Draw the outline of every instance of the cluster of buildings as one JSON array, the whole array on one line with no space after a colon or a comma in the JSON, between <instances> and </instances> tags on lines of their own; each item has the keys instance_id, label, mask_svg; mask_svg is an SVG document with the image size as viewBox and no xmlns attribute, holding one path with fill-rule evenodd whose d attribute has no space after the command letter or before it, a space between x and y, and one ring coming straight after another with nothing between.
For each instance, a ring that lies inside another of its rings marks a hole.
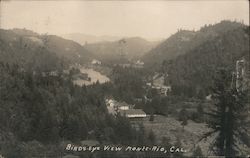
<instances>
[{"instance_id":1,"label":"cluster of buildings","mask_svg":"<svg viewBox=\"0 0 250 158\"><path fill-rule=\"evenodd\" d=\"M107 99L105 100L108 111L110 114L115 115L119 114L133 120L138 120L142 119L146 117L146 113L141 109L134 109L135 105L131 105L126 103L127 102L119 102L113 99Z\"/></svg>"},{"instance_id":2,"label":"cluster of buildings","mask_svg":"<svg viewBox=\"0 0 250 158\"><path fill-rule=\"evenodd\" d=\"M146 85L151 88L154 89L156 89L158 93L159 94L165 96L167 96L171 91L171 86L169 85L165 85L164 82L164 76L157 74L153 77L152 82L148 82Z\"/></svg>"}]
</instances>

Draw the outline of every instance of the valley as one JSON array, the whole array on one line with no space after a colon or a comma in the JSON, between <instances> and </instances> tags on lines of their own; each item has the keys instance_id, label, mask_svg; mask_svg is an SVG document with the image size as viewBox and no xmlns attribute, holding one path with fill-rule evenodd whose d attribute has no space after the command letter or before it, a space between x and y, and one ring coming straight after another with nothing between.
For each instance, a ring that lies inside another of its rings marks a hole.
<instances>
[{"instance_id":1,"label":"valley","mask_svg":"<svg viewBox=\"0 0 250 158\"><path fill-rule=\"evenodd\" d=\"M64 151L66 144L90 145L117 145L122 146L131 145L148 146L159 145L164 147L179 146L187 152L168 153L169 157L214 156L214 150L211 146L217 140L219 128L225 124L230 125L230 122L221 122L215 118L221 117L239 121L235 124L235 128L219 131L225 134L229 130L240 132L241 137L237 138L241 155L247 155L250 149L248 128L249 114L249 76L249 26L234 21L222 21L213 25L205 26L197 31L180 30L165 40L153 42L139 37L131 37L121 38L110 36L105 38L89 37L91 42L83 44L83 35L76 40L72 35L69 40L55 35L40 34L24 29L0 30L0 110L1 114L0 119L0 152L10 158L15 158L19 156L23 158L35 158L34 154L40 153L65 158L70 155L77 158L105 155L109 157L130 156L136 156L130 153L115 152L75 153L71 151ZM162 156L161 153L139 152L137 156L145 157L145 155L156 156ZM220 106L227 106L228 110L221 111ZM243 131L236 131L244 126Z\"/></svg>"}]
</instances>

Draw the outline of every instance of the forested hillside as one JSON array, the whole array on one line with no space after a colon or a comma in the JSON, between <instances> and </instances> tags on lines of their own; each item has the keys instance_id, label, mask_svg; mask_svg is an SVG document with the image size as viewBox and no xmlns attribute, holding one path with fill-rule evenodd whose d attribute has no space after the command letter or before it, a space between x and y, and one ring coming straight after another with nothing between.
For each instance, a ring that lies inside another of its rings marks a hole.
<instances>
[{"instance_id":1,"label":"forested hillside","mask_svg":"<svg viewBox=\"0 0 250 158\"><path fill-rule=\"evenodd\" d=\"M248 60L249 58L249 27L245 26L235 23L231 23L232 29L222 29L223 23L210 27L201 29L200 31L211 31L215 29L220 31L223 30L223 32L217 35L213 38L209 38L198 46L192 49L187 51L184 55L181 55L176 58L172 60L165 60L162 64L162 71L169 76L166 78L166 82L170 82L172 86L174 94L179 95L184 94L190 96L198 96L203 97L209 94L209 87L211 87L214 75L217 69L221 68L225 68L232 72L235 71L235 67L236 61L244 57ZM231 26L229 24L226 28ZM232 27L238 25L238 27Z\"/></svg>"},{"instance_id":2,"label":"forested hillside","mask_svg":"<svg viewBox=\"0 0 250 158\"><path fill-rule=\"evenodd\" d=\"M67 62L68 64L77 62L80 63L85 63L91 59L91 53L86 50L79 44L70 40L66 40L60 37L52 35L40 35L29 30L21 29L5 30L1 29L0 32L1 36L0 37L0 60L4 62L10 62L23 64L27 64L34 65L31 67L35 67L40 64L40 68L50 67L54 67L58 64L59 58L63 61Z\"/></svg>"},{"instance_id":3,"label":"forested hillside","mask_svg":"<svg viewBox=\"0 0 250 158\"><path fill-rule=\"evenodd\" d=\"M59 157L66 154L64 149L66 142L71 143L78 143L84 140L94 140L102 144L122 144L120 145L148 143L148 139L142 128L136 129L132 127L128 119L119 115L115 116L108 114L105 102L105 97L117 92L118 87L110 83L102 84L97 83L90 86L79 86L73 84L73 76L71 72L65 74L63 70L68 69L69 64L76 62L85 62L89 55L75 58L74 55L78 55L86 53L82 47L72 41L65 40L56 36L42 36L27 30L23 31L18 29L13 31L0 30L0 94L0 154L8 158L31 158L43 156L47 154L53 157ZM80 153L85 156L90 153ZM64 48L69 48L69 51L65 51Z\"/></svg>"},{"instance_id":4,"label":"forested hillside","mask_svg":"<svg viewBox=\"0 0 250 158\"><path fill-rule=\"evenodd\" d=\"M183 55L191 51L201 45L214 39L224 35L227 32L231 30L232 31L236 29L244 28L244 24L236 22L226 21L222 21L222 22L212 25L207 25L203 26L200 30L196 31L183 30L179 29L178 32L174 34L167 39L149 52L144 55L143 59L145 63L149 66L151 66L155 64L159 65L160 64L165 60L172 60L179 56L179 55Z\"/></svg>"},{"instance_id":5,"label":"forested hillside","mask_svg":"<svg viewBox=\"0 0 250 158\"><path fill-rule=\"evenodd\" d=\"M58 158L61 151L65 152L62 146L65 141L68 142L77 143L86 139L91 139L99 141L102 144L108 143L113 144L134 144L147 143L147 139L144 136L143 129L136 130L132 127L127 119L119 116L115 117L108 114L104 100L104 96L113 91L110 84L99 85L99 83L86 87L80 87L73 84L71 75L62 75L52 76L48 75L44 76L40 70L34 71L24 70L17 65L5 64L1 62L0 65L0 116L0 148L1 154L9 158L32 158L35 156L44 155L45 152Z\"/></svg>"},{"instance_id":6,"label":"forested hillside","mask_svg":"<svg viewBox=\"0 0 250 158\"><path fill-rule=\"evenodd\" d=\"M236 61L244 57L249 60L249 27L241 23L229 21L220 21L222 22L212 25L205 25L198 31L192 31L180 30L154 49L153 49L143 57L147 69L165 74L165 83L172 85L172 95L180 95L202 97L209 94L209 88L212 84L213 77L217 69L222 67L226 68L230 71L234 71L236 62Z\"/></svg>"}]
</instances>

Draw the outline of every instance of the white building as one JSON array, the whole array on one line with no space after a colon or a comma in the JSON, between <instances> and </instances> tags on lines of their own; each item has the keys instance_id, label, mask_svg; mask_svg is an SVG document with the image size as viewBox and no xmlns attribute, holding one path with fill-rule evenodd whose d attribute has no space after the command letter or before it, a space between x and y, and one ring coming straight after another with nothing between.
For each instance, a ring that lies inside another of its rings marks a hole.
<instances>
[{"instance_id":1,"label":"white building","mask_svg":"<svg viewBox=\"0 0 250 158\"><path fill-rule=\"evenodd\" d=\"M141 109L131 109L127 110L121 110L120 113L121 115L126 117L129 118L145 118L146 117L146 113Z\"/></svg>"},{"instance_id":2,"label":"white building","mask_svg":"<svg viewBox=\"0 0 250 158\"><path fill-rule=\"evenodd\" d=\"M107 99L105 100L106 104L109 114L116 115L118 113L119 113L123 116L130 118L142 118L146 117L146 113L143 110L139 109L133 109L135 105L131 105L126 103L127 102L117 102L116 100L112 99Z\"/></svg>"},{"instance_id":3,"label":"white building","mask_svg":"<svg viewBox=\"0 0 250 158\"><path fill-rule=\"evenodd\" d=\"M143 68L144 66L144 62L140 61L142 60L137 60L134 65L135 68Z\"/></svg>"},{"instance_id":4,"label":"white building","mask_svg":"<svg viewBox=\"0 0 250 158\"><path fill-rule=\"evenodd\" d=\"M101 61L94 59L93 59L91 63L93 65L101 65Z\"/></svg>"},{"instance_id":5,"label":"white building","mask_svg":"<svg viewBox=\"0 0 250 158\"><path fill-rule=\"evenodd\" d=\"M127 110L133 107L130 106L130 105L125 102L120 102L122 103L118 103L117 106L118 110Z\"/></svg>"}]
</instances>

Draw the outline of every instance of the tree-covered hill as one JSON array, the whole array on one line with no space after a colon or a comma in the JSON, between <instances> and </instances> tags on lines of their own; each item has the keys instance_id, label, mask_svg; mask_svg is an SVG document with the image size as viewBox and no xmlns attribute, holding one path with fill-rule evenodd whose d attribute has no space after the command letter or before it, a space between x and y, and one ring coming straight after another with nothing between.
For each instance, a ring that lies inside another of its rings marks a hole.
<instances>
[{"instance_id":1,"label":"tree-covered hill","mask_svg":"<svg viewBox=\"0 0 250 158\"><path fill-rule=\"evenodd\" d=\"M41 71L48 71L61 70L63 69L67 62L64 60L60 60L60 57L56 55L56 54L49 51L44 45L42 40L35 36L32 36L32 38L38 40L33 42L33 41L26 36L26 37L19 35L14 32L5 30L0 30L0 62L7 63L11 65L16 64L23 68L24 70L29 69L35 71L39 69Z\"/></svg>"},{"instance_id":2,"label":"tree-covered hill","mask_svg":"<svg viewBox=\"0 0 250 158\"><path fill-rule=\"evenodd\" d=\"M186 50L190 49L193 45L194 44L190 42L194 37L195 36L195 32L194 31L180 30L175 34L173 35L163 42L147 53L143 56L143 61L148 65L152 65L161 63L164 59L172 59L178 56L179 55L185 54Z\"/></svg>"},{"instance_id":3,"label":"tree-covered hill","mask_svg":"<svg viewBox=\"0 0 250 158\"><path fill-rule=\"evenodd\" d=\"M156 64L157 65L161 64L164 60L170 60L174 59L180 55L183 55L191 51L199 46L220 36L231 30L231 31L236 29L245 27L244 24L236 22L226 21L220 21L222 22L212 25L207 25L203 26L200 30L196 31L181 30L181 29L176 33L171 36L163 42L149 52L144 55L143 59L146 64L146 65L151 66Z\"/></svg>"},{"instance_id":4,"label":"tree-covered hill","mask_svg":"<svg viewBox=\"0 0 250 158\"><path fill-rule=\"evenodd\" d=\"M35 61L44 65L40 67L48 65L55 66L60 61L55 58L62 59L68 63L76 63L74 62L83 63L89 61L92 55L90 52L85 49L79 44L70 40L66 40L60 37L53 35L40 35L36 33L29 30L24 29L20 29L6 30L0 29L0 60L4 62L27 64L27 63L34 64Z\"/></svg>"},{"instance_id":5,"label":"tree-covered hill","mask_svg":"<svg viewBox=\"0 0 250 158\"><path fill-rule=\"evenodd\" d=\"M49 51L56 53L58 56L62 56L68 59L72 62L83 63L85 63L91 60L93 55L92 54L92 53L79 44L71 40L67 40L62 38L58 36L52 35L43 35L41 38L45 41L46 47L47 47Z\"/></svg>"},{"instance_id":6,"label":"tree-covered hill","mask_svg":"<svg viewBox=\"0 0 250 158\"><path fill-rule=\"evenodd\" d=\"M184 55L181 55L176 58L172 60L165 60L162 64L162 71L166 74L168 74L168 78L165 79L171 84L173 89L173 93L180 95L185 94L191 96L203 96L209 93L208 89L211 87L213 78L215 73L218 68L225 68L232 72L236 70L235 69L236 61L244 57L249 60L249 27L235 23L231 23L225 22L229 25L223 23L210 27L214 27L214 29L222 31L212 38L209 38L205 41L196 47L192 49L187 51ZM208 27L200 30L202 31L210 31L213 29ZM231 26L232 24L232 29L226 29ZM224 30L220 27L226 28Z\"/></svg>"}]
</instances>

